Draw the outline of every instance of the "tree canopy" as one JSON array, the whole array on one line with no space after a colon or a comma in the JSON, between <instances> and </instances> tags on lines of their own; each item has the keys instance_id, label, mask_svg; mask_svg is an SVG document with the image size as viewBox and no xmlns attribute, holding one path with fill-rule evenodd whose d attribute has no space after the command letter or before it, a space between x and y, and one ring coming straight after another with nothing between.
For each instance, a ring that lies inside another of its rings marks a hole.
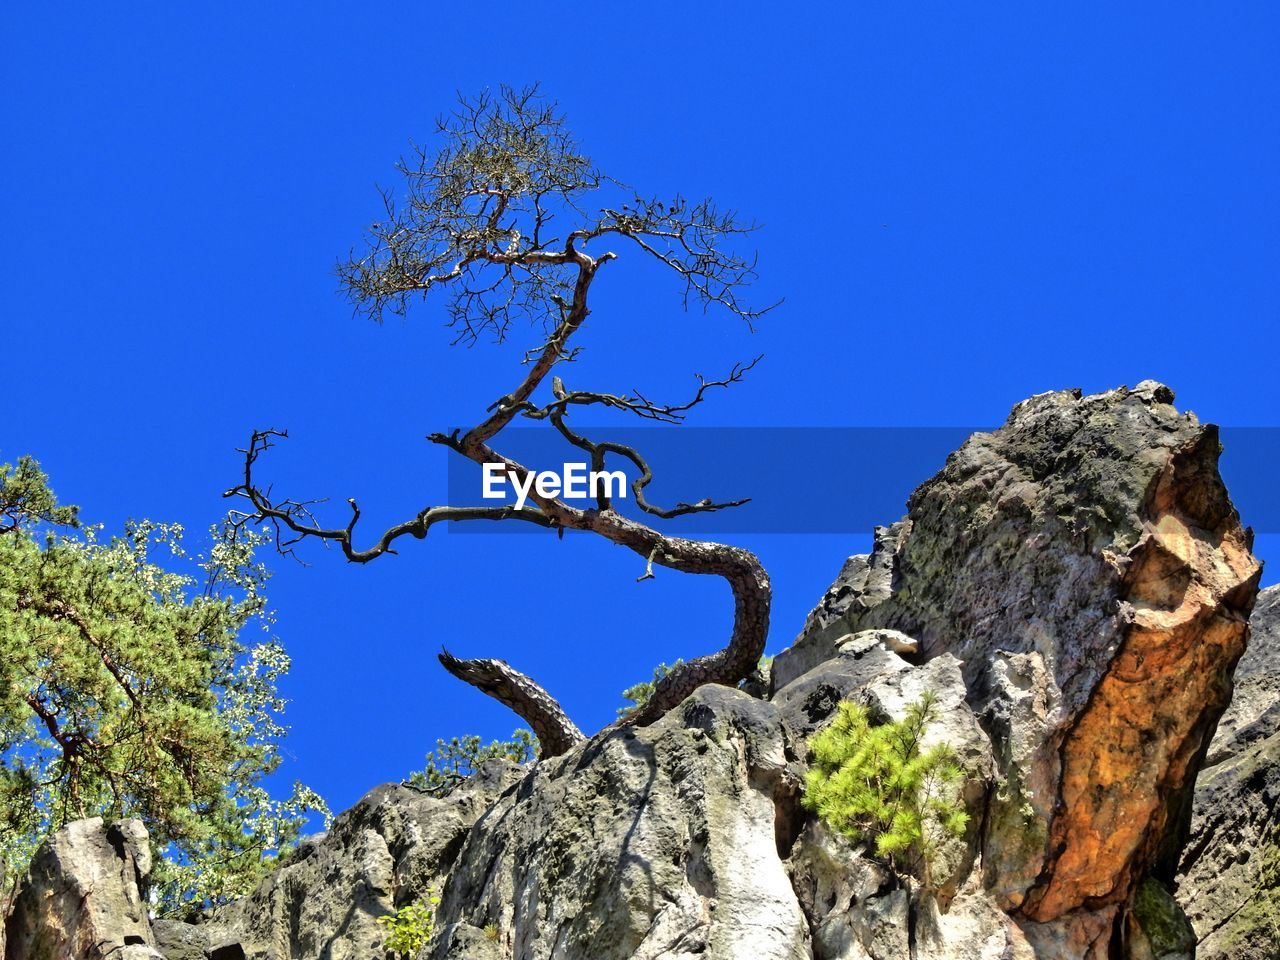
<instances>
[{"instance_id":1,"label":"tree canopy","mask_svg":"<svg viewBox=\"0 0 1280 960\"><path fill-rule=\"evenodd\" d=\"M215 527L208 551L195 557L185 551L179 525L130 522L120 534L105 538L100 527L80 525L76 508L59 504L36 460L25 457L0 467L0 541L0 855L6 880L22 870L39 840L71 819L141 817L162 857L155 881L164 909L178 911L239 894L255 880L265 860L295 841L311 810L328 813L319 797L299 784L285 801L272 800L261 781L280 764L283 702L275 688L290 659L270 634L272 620L263 594L267 572L252 556L264 537L225 524Z\"/></svg>"}]
</instances>

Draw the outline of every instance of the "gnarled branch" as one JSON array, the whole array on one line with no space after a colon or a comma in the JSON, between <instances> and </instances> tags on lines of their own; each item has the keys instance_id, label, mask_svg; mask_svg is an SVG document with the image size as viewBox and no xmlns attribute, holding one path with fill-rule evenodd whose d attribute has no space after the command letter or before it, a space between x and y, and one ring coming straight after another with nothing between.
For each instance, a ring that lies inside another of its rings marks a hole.
<instances>
[{"instance_id":1,"label":"gnarled branch","mask_svg":"<svg viewBox=\"0 0 1280 960\"><path fill-rule=\"evenodd\" d=\"M655 259L685 280L684 301L721 306L751 324L770 308L755 310L740 299L740 289L755 279L755 261L725 250L723 244L756 228L710 202L643 200L598 207L594 216L583 211L584 198L593 191L620 187L586 159L553 106L530 90L505 89L467 102L438 125L445 144L434 156L422 150L401 165L409 194L400 206L385 193L385 217L370 227L370 250L339 265L339 275L357 309L379 320L387 312L404 313L411 298L444 289L447 309L460 339L474 340L484 331L503 341L516 317L529 318L550 334L524 357L525 375L513 390L488 406L485 418L468 430L433 434L428 438L481 465L499 463L511 478L527 482L530 470L493 449L492 440L517 416L549 420L567 441L590 454L595 470L611 455L623 457L637 469L631 488L641 511L663 520L745 504L704 500L662 509L644 495L653 473L639 451L621 443L588 441L564 422L571 408L597 405L665 423L677 423L713 389L737 383L759 361L736 365L723 380L700 380L694 397L682 404L660 404L642 395L568 390L554 377L549 401L533 399L556 365L575 359L579 348L568 344L590 314L588 295L601 267L617 258L614 250L596 251L594 245L614 239ZM670 536L620 514L602 493L591 511L531 492L529 508L431 506L381 532L368 546L356 547L354 538L361 511L354 500L346 526L324 527L311 512L318 501L279 500L252 475L260 455L285 433L272 430L256 432L244 450L244 478L225 494L248 502L237 523L271 524L284 553L305 537L337 543L348 560L362 563L393 553L401 537L423 538L435 522L471 520L519 520L558 530L586 530L639 554L651 575L653 567L723 577L734 596L733 628L721 651L684 662L658 683L652 698L626 721L641 724L654 721L703 683L735 684L756 667L767 637L771 591L769 578L753 553L737 547ZM544 757L565 750L581 736L549 693L499 660L460 660L442 653L444 667L520 712L542 739Z\"/></svg>"},{"instance_id":2,"label":"gnarled branch","mask_svg":"<svg viewBox=\"0 0 1280 960\"><path fill-rule=\"evenodd\" d=\"M557 399L541 408L525 402L520 411L521 415L529 419L542 420L559 413L566 413L570 406L599 405L632 413L641 418L669 424L678 424L683 422L688 411L703 402L707 391L712 388L727 387L739 382L764 358L762 354L749 362L735 364L728 375L719 380L707 380L700 374L695 375L700 384L692 399L680 404L660 404L650 400L638 391L633 391L633 395L616 395L591 391L567 391L558 377L553 378L553 394Z\"/></svg>"},{"instance_id":3,"label":"gnarled branch","mask_svg":"<svg viewBox=\"0 0 1280 960\"><path fill-rule=\"evenodd\" d=\"M503 660L491 659L459 659L444 649L438 656L440 663L454 676L474 686L507 706L528 723L539 740L541 757L552 757L563 753L586 738L553 697L532 679L516 670Z\"/></svg>"},{"instance_id":4,"label":"gnarled branch","mask_svg":"<svg viewBox=\"0 0 1280 960\"><path fill-rule=\"evenodd\" d=\"M247 499L253 508L253 512L233 511L233 523L237 525L269 523L275 528L277 546L283 554L292 555L295 544L308 537L338 544L349 562L365 563L387 553L396 554L393 544L405 535L422 540L434 524L441 522L518 520L546 527L555 526L550 518L536 509L510 506L492 507L470 507L436 506L425 508L411 519L386 528L369 547L361 549L354 545L354 531L362 513L355 499L347 500L352 515L345 527L325 528L316 521L310 508L321 501L272 500L269 488L259 488L253 480L253 467L261 454L289 435L285 430L254 431L247 447L237 450L244 455L244 470L242 482L226 491L223 497Z\"/></svg>"}]
</instances>

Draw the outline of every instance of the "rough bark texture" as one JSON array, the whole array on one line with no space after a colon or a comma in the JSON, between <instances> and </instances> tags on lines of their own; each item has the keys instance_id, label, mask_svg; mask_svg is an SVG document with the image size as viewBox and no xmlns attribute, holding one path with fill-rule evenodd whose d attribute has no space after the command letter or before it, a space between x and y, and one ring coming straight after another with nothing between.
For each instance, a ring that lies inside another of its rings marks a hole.
<instances>
[{"instance_id":1,"label":"rough bark texture","mask_svg":"<svg viewBox=\"0 0 1280 960\"><path fill-rule=\"evenodd\" d=\"M375 919L435 885L443 894L428 960L1050 960L1189 960L1198 935L1202 957L1271 957L1276 876L1274 740L1280 737L1271 594L1258 611L1260 642L1242 666L1240 694L1211 753L1208 739L1230 696L1232 672L1245 647L1259 569L1216 470L1217 434L1173 409L1168 388L1149 383L1090 397L1064 391L1019 403L1003 429L971 438L911 499L907 518L878 532L874 553L848 561L791 648L778 656L756 694L705 683L647 725L616 725L524 770L497 765L441 802L401 788L379 788L244 899L196 929L156 928L172 960L376 958L381 942ZM972 819L966 834L939 844L927 875L901 877L809 815L800 802L809 739L847 698L866 704L874 718L898 719L927 690L943 709L926 739L951 745L970 771L961 798ZM753 568L744 561L738 615L753 631L764 613L751 607ZM1178 893L1196 929L1169 892L1182 841L1192 831ZM1190 818L1191 789L1206 753L1211 757ZM713 669L747 654L731 643Z\"/></svg>"},{"instance_id":2,"label":"rough bark texture","mask_svg":"<svg viewBox=\"0 0 1280 960\"><path fill-rule=\"evenodd\" d=\"M756 555L745 549L723 544L665 535L610 509L585 511L535 496L539 508L559 527L595 533L616 544L629 548L652 564L685 573L723 577L730 588L734 603L733 623L728 640L720 650L685 661L675 667L657 683L648 701L628 718L628 722L642 726L654 722L704 684L736 685L753 671L764 652L768 634L772 595L771 581ZM524 477L528 470L468 435L456 448L478 463L504 463L511 474Z\"/></svg>"},{"instance_id":3,"label":"rough bark texture","mask_svg":"<svg viewBox=\"0 0 1280 960\"><path fill-rule=\"evenodd\" d=\"M1176 895L1195 928L1200 960L1280 957L1280 585L1262 591L1251 621L1252 635L1248 651L1237 668L1233 701L1221 722L1197 782L1190 840L1181 858Z\"/></svg>"},{"instance_id":4,"label":"rough bark texture","mask_svg":"<svg viewBox=\"0 0 1280 960\"><path fill-rule=\"evenodd\" d=\"M553 697L532 679L517 671L504 661L492 659L461 660L443 650L438 656L439 661L453 675L476 687L510 708L529 724L539 741L540 755L544 757L557 756L583 740L584 736Z\"/></svg>"}]
</instances>

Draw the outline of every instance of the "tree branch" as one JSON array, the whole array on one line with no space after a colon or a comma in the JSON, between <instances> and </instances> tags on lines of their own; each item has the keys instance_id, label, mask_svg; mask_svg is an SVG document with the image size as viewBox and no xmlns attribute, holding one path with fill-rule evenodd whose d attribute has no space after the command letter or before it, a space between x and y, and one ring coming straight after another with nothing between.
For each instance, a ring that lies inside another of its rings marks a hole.
<instances>
[{"instance_id":1,"label":"tree branch","mask_svg":"<svg viewBox=\"0 0 1280 960\"><path fill-rule=\"evenodd\" d=\"M85 642L97 652L104 667L124 692L134 707L141 725L145 728L146 720L141 701L138 694L128 679L124 669L113 658L105 643L95 635L87 621L77 610L61 600L39 601L23 597L18 600L18 609L33 609L40 615L55 621L64 621L72 624Z\"/></svg>"},{"instance_id":2,"label":"tree branch","mask_svg":"<svg viewBox=\"0 0 1280 960\"><path fill-rule=\"evenodd\" d=\"M575 405L599 405L632 413L644 419L671 424L683 423L686 413L704 401L706 393L711 388L728 387L743 380L746 374L764 358L761 354L748 363L737 363L725 378L708 381L699 374L695 375L699 383L698 390L690 400L678 405L660 404L651 401L638 391L633 391L634 397L625 394L615 395L590 391L566 391L558 378L553 378L553 389L557 399L541 408L528 403L519 412L526 418L537 420L545 419L558 412L567 412L568 407Z\"/></svg>"},{"instance_id":3,"label":"tree branch","mask_svg":"<svg viewBox=\"0 0 1280 960\"><path fill-rule=\"evenodd\" d=\"M476 687L509 707L529 724L540 742L540 757L559 756L586 738L552 696L532 679L510 667L505 661L493 659L477 659L465 660L454 657L445 649L437 656L441 664L454 676Z\"/></svg>"},{"instance_id":4,"label":"tree branch","mask_svg":"<svg viewBox=\"0 0 1280 960\"><path fill-rule=\"evenodd\" d=\"M727 643L720 651L682 663L658 683L652 698L626 721L644 725L654 722L706 682L734 686L756 667L767 639L772 592L769 576L753 552L729 545L669 536L611 510L581 511L556 499L539 497L534 491L530 496L540 510L561 528L589 531L630 550L662 567L687 573L717 575L727 580L734 598L733 628ZM527 468L482 444L461 451L478 463L502 463L506 472L523 480L528 474Z\"/></svg>"},{"instance_id":5,"label":"tree branch","mask_svg":"<svg viewBox=\"0 0 1280 960\"><path fill-rule=\"evenodd\" d=\"M408 193L401 205L384 193L385 217L371 225L369 250L339 265L338 274L356 309L376 319L405 312L410 299L441 289L458 339L473 342L486 331L502 342L516 319L526 319L549 332L541 346L524 355L525 374L513 391L497 399L473 428L428 437L478 464L500 463L517 481L529 480L528 468L495 452L491 443L516 416L549 420L567 441L590 454L594 468L601 469L608 454L624 457L640 472L631 484L639 509L660 520L747 503L700 501L664 509L649 502L644 493L654 474L639 452L625 444L589 441L565 425L571 407L599 405L663 423L680 423L711 389L738 383L759 359L736 365L725 379L700 381L693 399L681 404L659 404L642 395L565 390L558 377L552 380L552 400L540 406L533 398L556 365L574 359L579 349L568 344L590 314L588 295L600 268L617 257L612 250L588 254L591 244L617 237L684 279L683 301L723 307L751 324L771 308L753 309L740 298L740 290L755 279L755 261L726 250L723 243L757 229L707 200L696 204L640 199L586 213L584 198L598 190L620 188L585 157L553 104L542 99L535 89L503 89L462 102L437 125L444 144L434 155L422 149L399 165ZM735 684L757 666L767 634L772 589L756 556L742 548L669 536L619 514L601 492L592 511L532 492L530 508L433 506L385 530L367 548L353 545L360 511L354 500L345 527L325 527L310 512L316 501L277 500L253 479L254 462L285 433L271 430L256 432L245 450L243 480L224 495L248 501L236 524L272 524L282 553L307 537L338 544L349 561L364 563L394 551L401 537L423 538L434 522L515 519L558 530L586 530L631 550L652 566L725 578L734 598L733 629L723 650L681 664L658 683L654 695L628 722L651 723L704 682ZM580 735L545 691L500 661L460 661L445 654L440 659L450 671L516 708L530 710L545 730L544 756L567 748ZM567 220L567 231L555 236L557 216Z\"/></svg>"},{"instance_id":6,"label":"tree branch","mask_svg":"<svg viewBox=\"0 0 1280 960\"><path fill-rule=\"evenodd\" d=\"M426 508L409 520L394 525L384 530L371 546L362 549L354 546L355 528L361 514L357 502L350 498L351 518L343 528L324 528L316 522L309 508L318 501L272 501L269 491L254 485L253 468L260 455L288 436L286 431L266 430L253 432L248 447L237 450L244 455L243 482L223 493L224 498L243 498L253 506L253 512L234 512L234 525L272 523L276 531L277 547L286 555L293 555L292 546L307 536L338 543L346 558L351 562L365 563L387 553L396 553L393 544L405 535L422 540L434 524L441 522L518 520L545 527L555 526L549 518L537 510L510 506L492 507L467 507L437 506Z\"/></svg>"},{"instance_id":7,"label":"tree branch","mask_svg":"<svg viewBox=\"0 0 1280 960\"><path fill-rule=\"evenodd\" d=\"M555 427L570 443L589 453L592 458L592 469L598 472L604 470L606 453L613 453L624 457L630 461L640 473L632 480L631 487L636 505L645 512L664 520L695 513L712 512L744 505L750 502L750 498L724 502L715 502L707 498L692 504L680 502L673 508L666 509L650 504L644 491L653 478L652 470L645 459L633 447L612 441L592 441L577 434L564 423L563 413L551 413L551 419ZM609 505L602 492L598 504L600 509L607 509Z\"/></svg>"}]
</instances>

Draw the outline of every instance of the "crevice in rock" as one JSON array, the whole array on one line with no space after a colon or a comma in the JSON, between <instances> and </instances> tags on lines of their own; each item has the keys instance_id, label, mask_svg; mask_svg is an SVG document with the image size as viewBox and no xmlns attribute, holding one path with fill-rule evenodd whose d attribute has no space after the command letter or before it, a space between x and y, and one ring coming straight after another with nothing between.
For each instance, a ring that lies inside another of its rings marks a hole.
<instances>
[{"instance_id":1,"label":"crevice in rock","mask_svg":"<svg viewBox=\"0 0 1280 960\"><path fill-rule=\"evenodd\" d=\"M779 858L785 861L791 856L796 842L810 818L808 811L803 807L801 792L799 788L788 783L780 783L774 794L775 817L774 822L775 842Z\"/></svg>"},{"instance_id":2,"label":"crevice in rock","mask_svg":"<svg viewBox=\"0 0 1280 960\"><path fill-rule=\"evenodd\" d=\"M916 960L918 949L918 936L917 926L919 922L920 915L918 899L918 893L912 889L911 883L907 880L904 884L907 895L907 927L908 957L912 960Z\"/></svg>"}]
</instances>

